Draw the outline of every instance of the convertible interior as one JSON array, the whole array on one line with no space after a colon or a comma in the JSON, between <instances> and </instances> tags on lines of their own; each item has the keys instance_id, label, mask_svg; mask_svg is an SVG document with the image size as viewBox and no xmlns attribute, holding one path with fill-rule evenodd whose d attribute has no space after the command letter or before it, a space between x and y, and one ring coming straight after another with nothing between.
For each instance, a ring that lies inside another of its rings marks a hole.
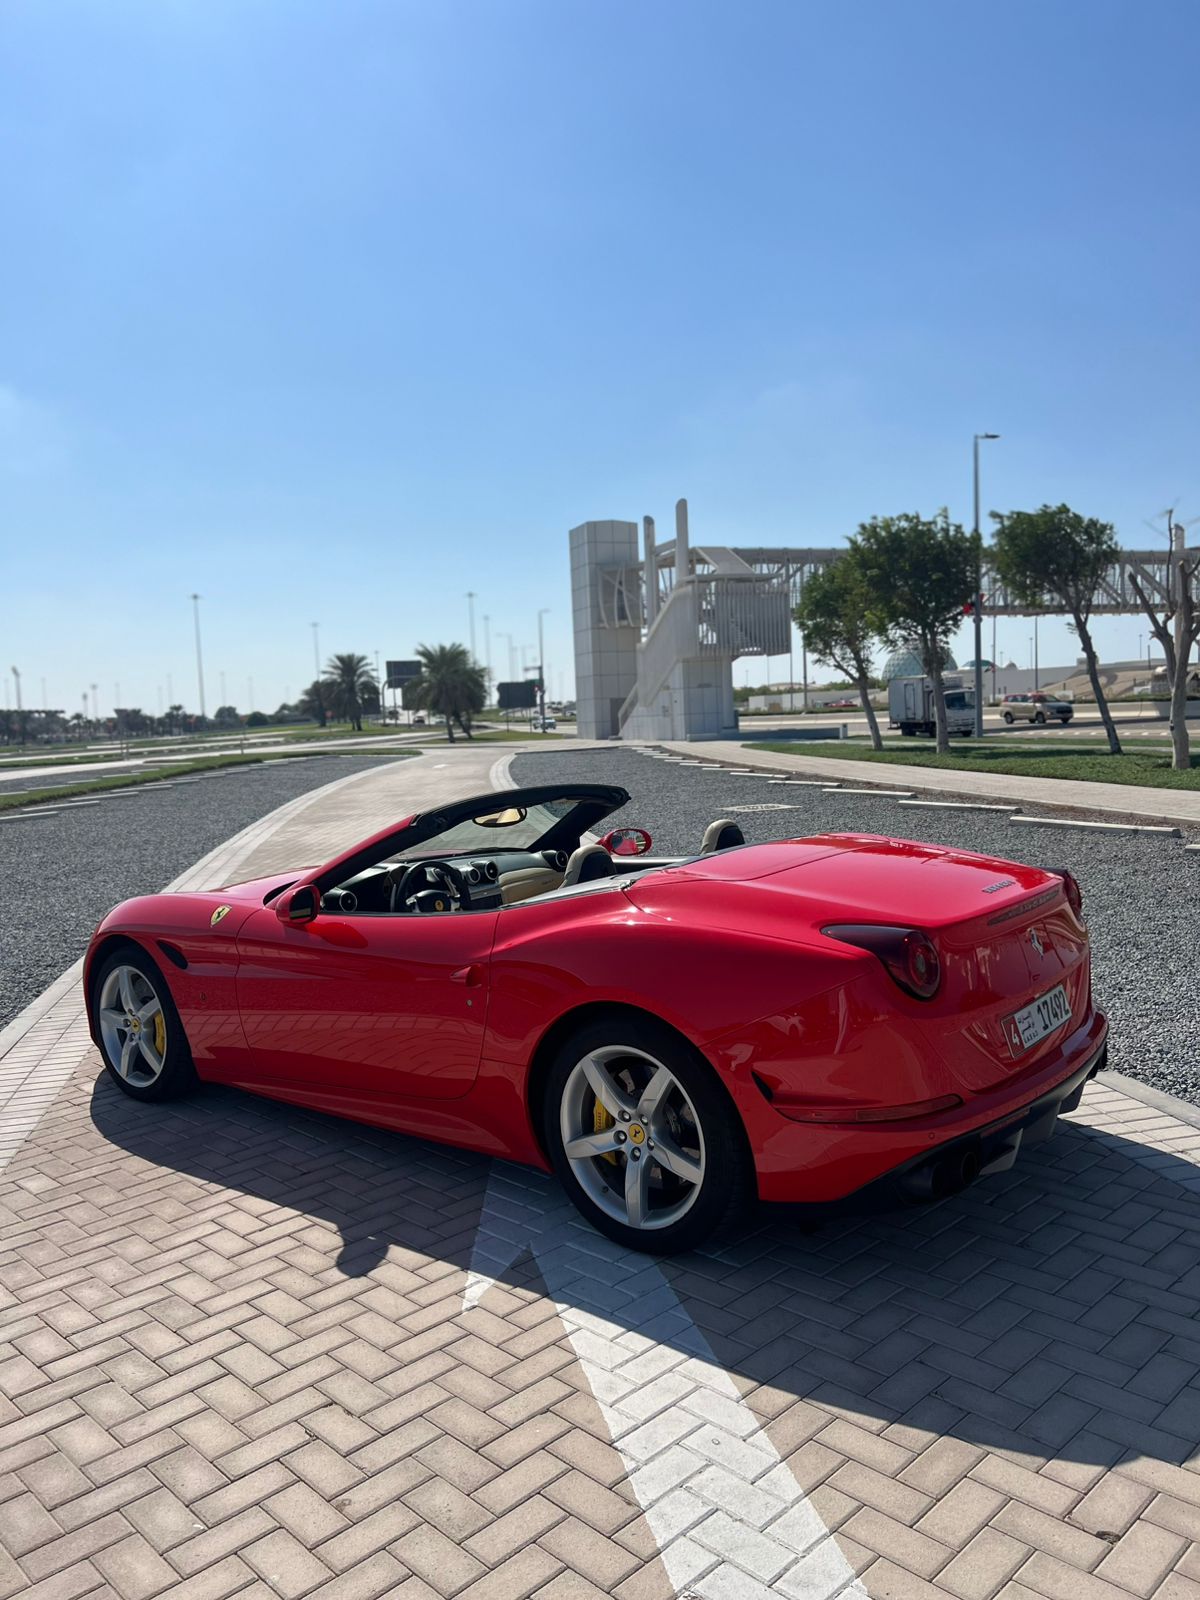
<instances>
[{"instance_id":1,"label":"convertible interior","mask_svg":"<svg viewBox=\"0 0 1200 1600\"><path fill-rule=\"evenodd\" d=\"M677 863L685 857L651 856L651 836L639 827L620 827L598 834L595 825L629 799L625 791L605 786L567 786L561 789L527 790L460 803L438 814L417 818L339 862L317 880L323 911L356 915L441 915L474 910L491 910L549 896L579 892L607 880ZM696 854L707 854L746 843L741 829L730 819L717 819L706 829Z\"/></svg>"}]
</instances>

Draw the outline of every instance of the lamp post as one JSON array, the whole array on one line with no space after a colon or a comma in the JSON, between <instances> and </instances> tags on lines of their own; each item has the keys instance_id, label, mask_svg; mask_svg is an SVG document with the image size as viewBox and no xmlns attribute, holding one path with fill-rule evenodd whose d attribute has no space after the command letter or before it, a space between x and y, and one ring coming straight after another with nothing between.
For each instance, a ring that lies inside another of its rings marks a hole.
<instances>
[{"instance_id":1,"label":"lamp post","mask_svg":"<svg viewBox=\"0 0 1200 1600\"><path fill-rule=\"evenodd\" d=\"M201 721L206 720L204 685L199 608L200 594L194 593L190 597L193 603L195 644L200 714Z\"/></svg>"},{"instance_id":2,"label":"lamp post","mask_svg":"<svg viewBox=\"0 0 1200 1600\"><path fill-rule=\"evenodd\" d=\"M994 433L976 433L973 437L973 481L974 533L976 552L976 590L973 609L974 633L974 735L981 738L984 731L983 720L982 613L983 604L982 581L982 546L980 524L980 466L979 447L981 440L995 440L1001 436Z\"/></svg>"},{"instance_id":3,"label":"lamp post","mask_svg":"<svg viewBox=\"0 0 1200 1600\"><path fill-rule=\"evenodd\" d=\"M314 662L315 678L320 679L319 640L319 625L317 621L312 621L311 626L313 637Z\"/></svg>"},{"instance_id":4,"label":"lamp post","mask_svg":"<svg viewBox=\"0 0 1200 1600\"><path fill-rule=\"evenodd\" d=\"M490 615L484 614L483 618L484 632L486 682L490 686L492 675L490 629Z\"/></svg>"},{"instance_id":5,"label":"lamp post","mask_svg":"<svg viewBox=\"0 0 1200 1600\"><path fill-rule=\"evenodd\" d=\"M476 645L474 611L474 603L477 593L473 591L467 591L465 597L468 603L469 625L469 641L471 664L476 664Z\"/></svg>"},{"instance_id":6,"label":"lamp post","mask_svg":"<svg viewBox=\"0 0 1200 1600\"><path fill-rule=\"evenodd\" d=\"M515 656L512 632L498 632L498 638L507 641L509 681L514 680L516 676L515 665Z\"/></svg>"},{"instance_id":7,"label":"lamp post","mask_svg":"<svg viewBox=\"0 0 1200 1600\"><path fill-rule=\"evenodd\" d=\"M540 608L537 613L538 637L539 706L544 733L545 711L545 675L543 629L543 617L550 612L550 608Z\"/></svg>"},{"instance_id":8,"label":"lamp post","mask_svg":"<svg viewBox=\"0 0 1200 1600\"><path fill-rule=\"evenodd\" d=\"M24 725L21 688L21 675L18 669L14 664L11 669L15 687L16 710L17 716L18 737L22 746L25 744Z\"/></svg>"}]
</instances>

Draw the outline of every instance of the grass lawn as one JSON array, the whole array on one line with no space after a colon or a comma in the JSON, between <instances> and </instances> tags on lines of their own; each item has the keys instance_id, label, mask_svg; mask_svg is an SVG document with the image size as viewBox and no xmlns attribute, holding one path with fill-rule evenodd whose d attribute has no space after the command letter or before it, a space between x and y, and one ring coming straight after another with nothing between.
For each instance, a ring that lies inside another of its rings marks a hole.
<instances>
[{"instance_id":1,"label":"grass lawn","mask_svg":"<svg viewBox=\"0 0 1200 1600\"><path fill-rule=\"evenodd\" d=\"M819 744L806 741L748 743L745 748L783 754L894 765L1132 785L1137 786L1200 790L1200 755L1193 753L1190 772L1176 772L1171 768L1169 753L1141 749L1112 756L1103 746L1026 745L1015 751L1007 738L996 743L954 742L950 754L943 756L910 740L888 745L882 752L874 752L868 744L850 740Z\"/></svg>"},{"instance_id":2,"label":"grass lawn","mask_svg":"<svg viewBox=\"0 0 1200 1600\"><path fill-rule=\"evenodd\" d=\"M39 789L0 794L0 813L24 807L100 794L107 790L130 788L173 778L231 767L254 765L273 760L301 760L324 753L317 751L288 753L266 751L258 754L214 756L106 776ZM405 759L406 752L390 749L361 751L355 753L385 755L392 759Z\"/></svg>"}]
</instances>

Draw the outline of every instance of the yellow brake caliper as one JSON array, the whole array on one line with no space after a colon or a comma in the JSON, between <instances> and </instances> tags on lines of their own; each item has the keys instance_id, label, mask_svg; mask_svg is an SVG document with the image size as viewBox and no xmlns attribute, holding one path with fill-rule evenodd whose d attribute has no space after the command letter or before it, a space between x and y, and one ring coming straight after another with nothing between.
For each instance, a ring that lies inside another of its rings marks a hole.
<instances>
[{"instance_id":1,"label":"yellow brake caliper","mask_svg":"<svg viewBox=\"0 0 1200 1600\"><path fill-rule=\"evenodd\" d=\"M154 1024L155 1049L161 1061L165 1057L166 1039L165 1021L163 1013L160 1011L155 1015Z\"/></svg>"},{"instance_id":2,"label":"yellow brake caliper","mask_svg":"<svg viewBox=\"0 0 1200 1600\"><path fill-rule=\"evenodd\" d=\"M595 1099L593 1113L594 1132L599 1133L613 1126L615 1121L599 1099ZM608 1152L602 1158L611 1163L616 1165L616 1152Z\"/></svg>"}]
</instances>

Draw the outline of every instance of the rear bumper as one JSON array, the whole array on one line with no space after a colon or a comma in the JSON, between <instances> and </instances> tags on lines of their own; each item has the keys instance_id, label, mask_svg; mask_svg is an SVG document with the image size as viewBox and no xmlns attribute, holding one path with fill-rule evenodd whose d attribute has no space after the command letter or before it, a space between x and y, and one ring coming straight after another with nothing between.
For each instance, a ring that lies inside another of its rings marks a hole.
<instances>
[{"instance_id":1,"label":"rear bumper","mask_svg":"<svg viewBox=\"0 0 1200 1600\"><path fill-rule=\"evenodd\" d=\"M857 1192L855 1197L869 1205L896 1199L937 1200L962 1189L978 1177L994 1175L1012 1168L1022 1147L1042 1142L1053 1135L1060 1115L1077 1109L1086 1083L1104 1068L1108 1054L1106 1042L1091 1060L1017 1112L957 1138L907 1162Z\"/></svg>"},{"instance_id":2,"label":"rear bumper","mask_svg":"<svg viewBox=\"0 0 1200 1600\"><path fill-rule=\"evenodd\" d=\"M803 1126L769 1111L770 1133L758 1107L751 1130L761 1200L824 1206L860 1197L872 1203L903 1198L934 1198L953 1192L975 1177L1003 1171L1013 1164L1021 1148L1051 1136L1060 1113L1076 1108L1086 1082L1105 1065L1108 1027L1102 1015L1093 1011L1088 1023L1069 1039L1055 1061L1045 1064L1023 1084L976 1097L971 1103L926 1121L865 1126Z\"/></svg>"}]
</instances>

